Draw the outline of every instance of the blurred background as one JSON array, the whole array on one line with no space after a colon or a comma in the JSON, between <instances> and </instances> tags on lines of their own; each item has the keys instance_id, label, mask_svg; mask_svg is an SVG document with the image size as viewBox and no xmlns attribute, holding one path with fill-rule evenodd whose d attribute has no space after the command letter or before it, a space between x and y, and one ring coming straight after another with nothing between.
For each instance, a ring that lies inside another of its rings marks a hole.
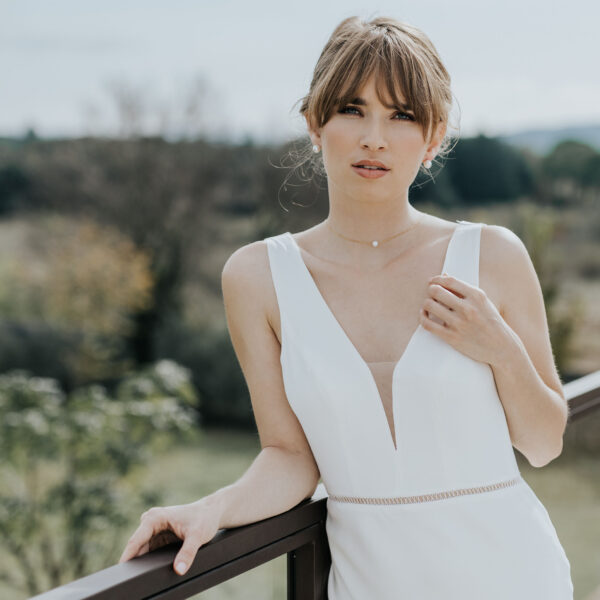
<instances>
[{"instance_id":1,"label":"blurred background","mask_svg":"<svg viewBox=\"0 0 600 600\"><path fill-rule=\"evenodd\" d=\"M296 104L307 91L316 61L333 28L347 16L391 16L421 28L432 39L452 77L459 139L446 165L433 167L435 181L418 177L409 194L414 207L447 219L463 219L507 226L525 242L541 280L557 367L564 383L600 369L600 118L597 29L600 5L589 0L484 3L472 0L370 3L308 0L296 4L271 1L143 1L0 1L0 480L0 597L19 600L116 563L143 510L151 506L190 502L236 480L246 470L260 449L247 389L226 329L220 284L221 267L237 247L271 235L307 228L327 217L327 180L290 169L291 156L309 142ZM548 510L571 564L576 600L600 599L600 415L593 414L568 426L563 454L543 469L535 469L516 451L520 470ZM202 598L285 598L285 556L203 593Z\"/></svg>"}]
</instances>

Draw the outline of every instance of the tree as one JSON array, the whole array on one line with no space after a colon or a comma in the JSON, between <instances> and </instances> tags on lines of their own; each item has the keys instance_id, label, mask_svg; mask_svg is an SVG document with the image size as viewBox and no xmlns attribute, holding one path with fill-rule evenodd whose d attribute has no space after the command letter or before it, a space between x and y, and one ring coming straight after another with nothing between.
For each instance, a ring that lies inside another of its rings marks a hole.
<instances>
[{"instance_id":1,"label":"tree","mask_svg":"<svg viewBox=\"0 0 600 600\"><path fill-rule=\"evenodd\" d=\"M4 216L11 213L20 207L24 203L31 184L29 174L20 166L12 164L8 164L0 168L0 216Z\"/></svg>"},{"instance_id":2,"label":"tree","mask_svg":"<svg viewBox=\"0 0 600 600\"><path fill-rule=\"evenodd\" d=\"M0 261L0 317L22 323L45 322L71 339L71 347L67 348L64 360L71 374L68 388L93 380L118 376L132 367L131 362L122 357L124 340L133 327L131 313L147 308L152 299L152 280L148 257L114 227L102 226L88 219L38 215L29 219L17 251Z\"/></svg>"},{"instance_id":3,"label":"tree","mask_svg":"<svg viewBox=\"0 0 600 600\"><path fill-rule=\"evenodd\" d=\"M514 148L496 139L480 135L476 137L459 140L449 157L448 163L444 168L448 170L451 182L458 196L468 203L479 204L486 201L513 200L532 191L534 184L533 174L526 160Z\"/></svg>"},{"instance_id":4,"label":"tree","mask_svg":"<svg viewBox=\"0 0 600 600\"><path fill-rule=\"evenodd\" d=\"M581 199L586 185L593 185L594 178L592 171L594 164L598 165L597 158L598 154L590 145L574 140L564 140L557 144L544 158L542 162L542 171L546 179L552 183L554 195L574 202Z\"/></svg>"}]
</instances>

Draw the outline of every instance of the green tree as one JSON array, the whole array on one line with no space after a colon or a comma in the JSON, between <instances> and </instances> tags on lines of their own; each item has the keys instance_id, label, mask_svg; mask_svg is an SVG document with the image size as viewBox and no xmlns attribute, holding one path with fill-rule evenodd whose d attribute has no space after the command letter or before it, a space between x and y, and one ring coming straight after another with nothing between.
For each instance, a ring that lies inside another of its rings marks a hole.
<instances>
[{"instance_id":1,"label":"green tree","mask_svg":"<svg viewBox=\"0 0 600 600\"><path fill-rule=\"evenodd\" d=\"M497 139L480 135L476 137L459 140L449 157L445 169L448 169L450 180L459 197L469 203L480 204L485 201L509 201L530 193L534 187L534 177L529 164L517 150Z\"/></svg>"},{"instance_id":2,"label":"green tree","mask_svg":"<svg viewBox=\"0 0 600 600\"><path fill-rule=\"evenodd\" d=\"M600 153L596 153L586 158L581 175L581 181L586 187L595 188L596 191L600 189Z\"/></svg>"},{"instance_id":3,"label":"green tree","mask_svg":"<svg viewBox=\"0 0 600 600\"><path fill-rule=\"evenodd\" d=\"M543 159L541 167L543 175L552 185L552 193L559 198L571 201L577 201L581 200L586 186L592 184L597 179L597 175L593 174L592 170L598 163L596 158L599 154L590 145L574 140L564 140L557 144Z\"/></svg>"}]
</instances>

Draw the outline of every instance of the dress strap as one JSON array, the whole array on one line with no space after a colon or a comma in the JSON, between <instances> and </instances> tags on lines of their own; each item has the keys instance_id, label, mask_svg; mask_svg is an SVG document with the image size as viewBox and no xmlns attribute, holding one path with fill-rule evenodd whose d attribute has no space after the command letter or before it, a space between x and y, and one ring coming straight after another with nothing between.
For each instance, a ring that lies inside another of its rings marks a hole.
<instances>
[{"instance_id":1,"label":"dress strap","mask_svg":"<svg viewBox=\"0 0 600 600\"><path fill-rule=\"evenodd\" d=\"M282 326L290 317L294 307L298 301L298 294L302 292L298 288L298 267L296 257L294 256L295 250L292 245L289 232L278 234L264 239L267 245L268 256L272 279L276 294Z\"/></svg>"},{"instance_id":2,"label":"dress strap","mask_svg":"<svg viewBox=\"0 0 600 600\"><path fill-rule=\"evenodd\" d=\"M446 258L445 269L447 273L472 285L479 287L480 236L483 223L479 223L461 220L457 220L459 225Z\"/></svg>"}]
</instances>

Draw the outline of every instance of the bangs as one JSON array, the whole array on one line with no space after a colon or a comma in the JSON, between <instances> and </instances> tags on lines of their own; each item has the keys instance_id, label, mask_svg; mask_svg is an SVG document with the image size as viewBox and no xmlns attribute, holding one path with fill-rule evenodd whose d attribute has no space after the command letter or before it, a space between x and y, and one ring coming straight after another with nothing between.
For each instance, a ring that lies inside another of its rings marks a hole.
<instances>
[{"instance_id":1,"label":"bangs","mask_svg":"<svg viewBox=\"0 0 600 600\"><path fill-rule=\"evenodd\" d=\"M304 116L310 129L319 130L342 108L357 98L367 82L373 77L376 94L382 105L388 108L412 113L413 119L420 127L425 142L430 143L439 125L443 126L443 133L437 155L441 157L447 154L451 139L447 133L452 105L451 78L431 40L418 28L389 17L378 17L366 23L358 17L354 16L345 19L336 27L323 49L315 67L309 91L301 100L300 114Z\"/></svg>"},{"instance_id":2,"label":"bangs","mask_svg":"<svg viewBox=\"0 0 600 600\"><path fill-rule=\"evenodd\" d=\"M426 79L423 67L409 50L396 43L391 42L389 36L381 36L374 40L363 40L342 52L334 68L330 70L330 77L324 80L314 96L314 114L319 127L325 124L337 110L354 100L371 76L375 75L375 86L378 99L387 108L397 108L401 110L411 110L417 123L421 125L424 139L428 138L431 125L437 117L434 113L431 92L424 84ZM403 109L404 104L409 108Z\"/></svg>"}]
</instances>

